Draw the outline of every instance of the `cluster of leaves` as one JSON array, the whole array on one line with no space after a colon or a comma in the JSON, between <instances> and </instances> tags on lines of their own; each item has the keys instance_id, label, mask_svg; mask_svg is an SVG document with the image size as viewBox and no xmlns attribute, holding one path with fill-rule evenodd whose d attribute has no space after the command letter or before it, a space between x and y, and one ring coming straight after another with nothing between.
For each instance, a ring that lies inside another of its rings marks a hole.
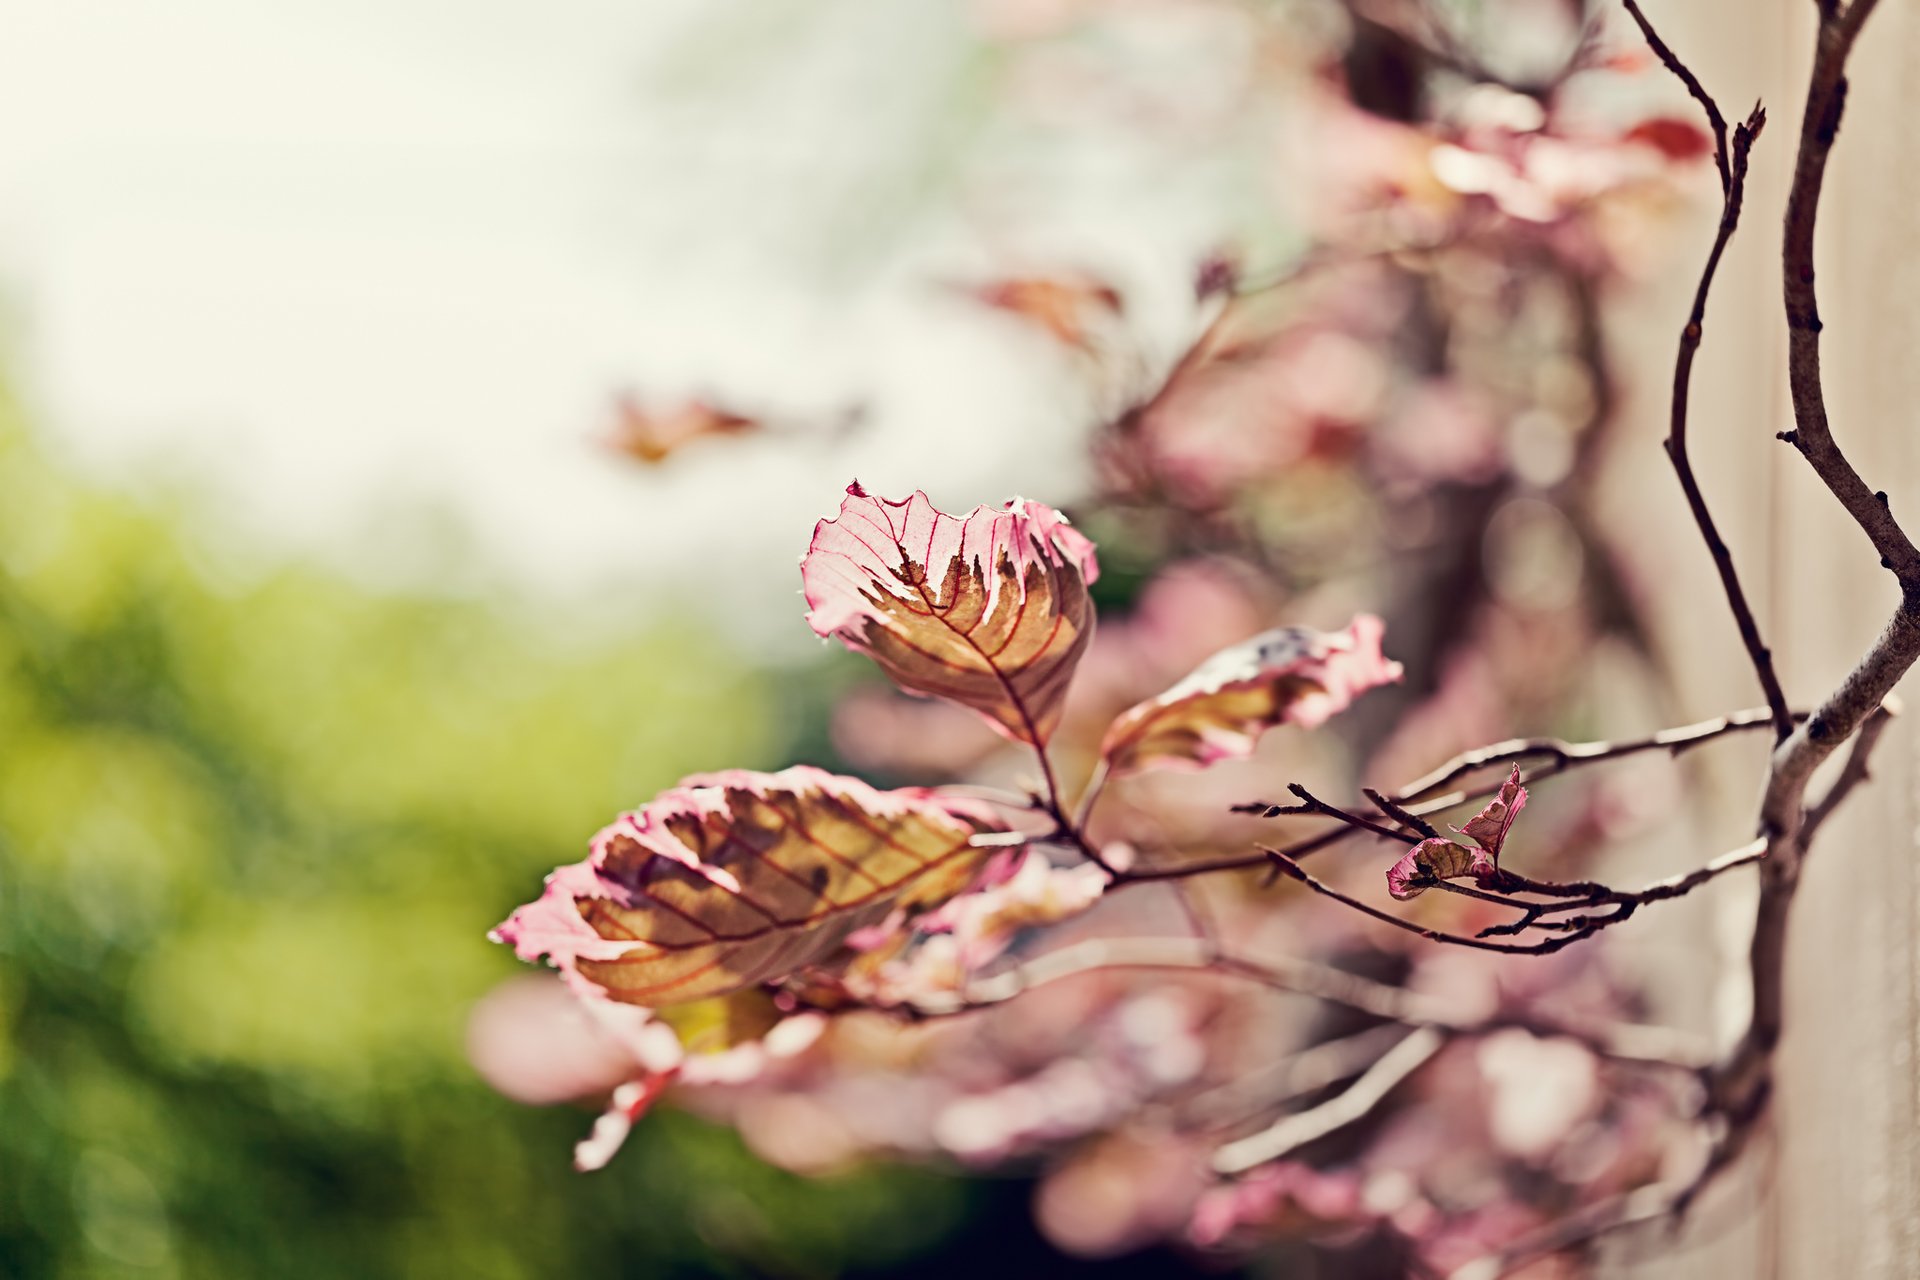
<instances>
[{"instance_id":1,"label":"cluster of leaves","mask_svg":"<svg viewBox=\"0 0 1920 1280\"><path fill-rule=\"evenodd\" d=\"M766 775L743 770L691 777L598 833L586 860L553 872L540 899L514 912L495 934L526 959L548 959L589 1002L636 1006L658 1017L600 1014L648 1076L615 1098L615 1124L581 1146L580 1164L596 1167L666 1078L726 1080L808 1042L821 1009L931 1007L964 999L973 972L1006 950L1017 931L1079 914L1125 871L1083 834L1098 794L1092 786L1071 820L1045 750L1060 722L1071 675L1093 636L1096 615L1087 591L1099 574L1093 546L1055 510L1024 499L951 517L918 492L900 503L875 498L852 484L836 517L821 521L801 566L812 629L870 657L906 692L951 701L1037 754L1047 789L1022 806L1053 817L1052 833L1019 833L992 802L924 787L885 791L805 765ZM1287 722L1316 726L1366 690L1399 679L1400 667L1382 656L1379 621L1367 616L1333 636L1298 628L1266 633L1213 656L1168 691L1122 713L1105 736L1097 768L1102 779L1162 766L1196 767L1249 754L1263 731ZM1039 842L1066 842L1088 860L1085 866L1050 867Z\"/></svg>"}]
</instances>

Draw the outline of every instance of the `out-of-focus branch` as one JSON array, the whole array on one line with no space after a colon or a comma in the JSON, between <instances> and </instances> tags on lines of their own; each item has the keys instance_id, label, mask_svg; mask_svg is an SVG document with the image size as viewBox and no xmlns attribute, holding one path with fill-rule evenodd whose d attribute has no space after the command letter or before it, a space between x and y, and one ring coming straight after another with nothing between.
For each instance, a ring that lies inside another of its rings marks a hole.
<instances>
[{"instance_id":1,"label":"out-of-focus branch","mask_svg":"<svg viewBox=\"0 0 1920 1280\"><path fill-rule=\"evenodd\" d=\"M1507 1010L1488 1014L1464 1009L1445 999L1387 984L1335 967L1296 957L1254 959L1225 953L1210 936L1092 938L1056 949L990 976L971 981L950 1001L927 1000L902 1011L922 1020L960 1015L999 1005L1037 987L1089 973L1112 970L1157 970L1210 972L1353 1009L1386 1022L1465 1035L1516 1027L1540 1036L1572 1038L1600 1056L1619 1061L1698 1072L1711 1061L1705 1046L1684 1033L1649 1025L1560 1018Z\"/></svg>"},{"instance_id":2,"label":"out-of-focus branch","mask_svg":"<svg viewBox=\"0 0 1920 1280\"><path fill-rule=\"evenodd\" d=\"M1446 1044L1447 1036L1432 1027L1414 1030L1359 1076L1350 1087L1319 1105L1285 1117L1266 1130L1227 1144L1214 1153L1212 1164L1216 1173L1231 1176L1280 1158L1299 1147L1366 1117L1401 1083L1434 1056Z\"/></svg>"}]
</instances>

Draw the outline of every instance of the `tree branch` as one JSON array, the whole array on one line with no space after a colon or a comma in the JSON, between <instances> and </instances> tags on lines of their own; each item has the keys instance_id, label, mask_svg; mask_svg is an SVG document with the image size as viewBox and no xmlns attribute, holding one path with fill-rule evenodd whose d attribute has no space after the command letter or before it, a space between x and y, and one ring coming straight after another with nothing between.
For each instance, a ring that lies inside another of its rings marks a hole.
<instances>
[{"instance_id":1,"label":"tree branch","mask_svg":"<svg viewBox=\"0 0 1920 1280\"><path fill-rule=\"evenodd\" d=\"M1783 242L1784 300L1789 332L1788 375L1796 426L1781 437L1795 446L1873 544L1884 566L1892 570L1907 595L1920 589L1920 553L1892 514L1884 492L1871 491L1831 435L1821 376L1820 335L1822 331L1815 286L1815 227L1827 163L1838 134L1847 92L1845 65L1856 37L1878 0L1854 0L1843 12L1823 14L1818 30L1814 61L1786 213Z\"/></svg>"},{"instance_id":2,"label":"tree branch","mask_svg":"<svg viewBox=\"0 0 1920 1280\"><path fill-rule=\"evenodd\" d=\"M1718 530L1693 471L1687 445L1691 371L1701 341L1708 297L1724 251L1737 227L1742 205L1750 151L1766 122L1765 110L1757 104L1746 120L1734 129L1730 146L1725 120L1710 93L1663 41L1634 0L1622 1L1663 65L1679 79L1705 111L1715 140L1715 156L1724 199L1717 232L1699 279L1688 318L1681 331L1675 362L1670 407L1670 425L1665 447L1701 535L1713 559L1738 630L1770 710L1776 739L1784 739L1793 729L1784 692L1733 563L1731 552Z\"/></svg>"}]
</instances>

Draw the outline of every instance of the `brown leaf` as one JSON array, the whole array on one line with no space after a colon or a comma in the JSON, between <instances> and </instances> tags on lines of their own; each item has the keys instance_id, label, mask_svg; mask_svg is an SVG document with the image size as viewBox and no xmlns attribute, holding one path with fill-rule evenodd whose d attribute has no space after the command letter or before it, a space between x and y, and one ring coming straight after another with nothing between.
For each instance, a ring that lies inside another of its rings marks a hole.
<instances>
[{"instance_id":1,"label":"brown leaf","mask_svg":"<svg viewBox=\"0 0 1920 1280\"><path fill-rule=\"evenodd\" d=\"M1096 614L1086 591L1098 572L1092 545L1049 506L1016 498L1000 511L982 506L960 518L942 513L919 491L900 503L875 498L853 484L836 517L819 522L801 568L813 629L873 658L901 687L913 693L946 698L980 713L1012 740L1042 745L1057 724L1068 682L1092 634Z\"/></svg>"},{"instance_id":2,"label":"brown leaf","mask_svg":"<svg viewBox=\"0 0 1920 1280\"><path fill-rule=\"evenodd\" d=\"M1343 632L1325 633L1302 627L1275 629L1217 653L1166 692L1125 712L1113 723L1102 746L1102 756L1115 776L1153 766L1203 768L1220 760L1246 757L1264 730L1287 722L1313 728L1346 706L1363 691L1401 679L1401 667L1381 653L1382 623L1371 615L1359 615Z\"/></svg>"},{"instance_id":3,"label":"brown leaf","mask_svg":"<svg viewBox=\"0 0 1920 1280\"><path fill-rule=\"evenodd\" d=\"M588 860L556 869L540 899L515 911L494 935L528 961L547 956L579 990L647 1007L682 1004L774 982L839 955L849 936L900 913L930 909L975 884L994 852L971 844L976 833L1004 828L988 808L918 790L882 792L856 780L800 765L772 775L741 770L691 777L596 835Z\"/></svg>"}]
</instances>

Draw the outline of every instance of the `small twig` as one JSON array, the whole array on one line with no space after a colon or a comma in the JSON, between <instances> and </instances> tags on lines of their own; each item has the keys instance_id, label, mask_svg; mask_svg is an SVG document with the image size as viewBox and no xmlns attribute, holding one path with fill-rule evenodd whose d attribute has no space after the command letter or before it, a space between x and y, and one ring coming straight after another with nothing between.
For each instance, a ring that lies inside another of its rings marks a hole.
<instances>
[{"instance_id":1,"label":"small twig","mask_svg":"<svg viewBox=\"0 0 1920 1280\"><path fill-rule=\"evenodd\" d=\"M1653 51L1665 67L1682 82L1690 94L1702 107L1715 140L1716 160L1723 194L1731 194L1735 184L1729 165L1726 122L1716 102L1695 75L1663 41L1634 0L1623 0L1623 4L1638 26Z\"/></svg>"},{"instance_id":2,"label":"small twig","mask_svg":"<svg viewBox=\"0 0 1920 1280\"><path fill-rule=\"evenodd\" d=\"M1533 943L1500 943L1424 927L1358 900L1315 878L1290 857L1278 850L1266 850L1280 871L1313 890L1374 919L1432 941L1509 954L1546 954L1562 949L1566 946L1630 915L1633 909L1630 905L1582 930Z\"/></svg>"},{"instance_id":3,"label":"small twig","mask_svg":"<svg viewBox=\"0 0 1920 1280\"><path fill-rule=\"evenodd\" d=\"M1871 490L1832 437L1825 404L1820 361L1821 322L1815 286L1815 227L1826 167L1839 130L1847 92L1845 65L1855 39L1877 0L1855 0L1842 13L1822 15L1786 214L1783 242L1784 300L1789 332L1788 377L1796 425L1784 436L1802 455L1863 532L1906 591L1920 590L1920 552L1891 513L1885 495Z\"/></svg>"},{"instance_id":4,"label":"small twig","mask_svg":"<svg viewBox=\"0 0 1920 1280\"><path fill-rule=\"evenodd\" d=\"M1458 754L1423 776L1389 794L1401 806L1420 800L1463 777L1492 766L1540 758L1547 760L1548 766L1530 772L1527 781L1538 781L1575 767L1662 749L1676 756L1714 738L1767 726L1772 722L1768 708L1757 708L1665 730L1637 739L1576 742L1546 737L1515 738ZM1263 802L1234 806L1235 812L1260 812L1270 807ZM1419 813L1434 812L1433 808L1421 807Z\"/></svg>"},{"instance_id":5,"label":"small twig","mask_svg":"<svg viewBox=\"0 0 1920 1280\"><path fill-rule=\"evenodd\" d=\"M1432 1027L1412 1031L1341 1093L1314 1108L1285 1117L1270 1128L1228 1144L1215 1152L1212 1162L1215 1171L1228 1177L1280 1158L1295 1149L1366 1117L1404 1080L1434 1056L1447 1041L1447 1035Z\"/></svg>"},{"instance_id":6,"label":"small twig","mask_svg":"<svg viewBox=\"0 0 1920 1280\"><path fill-rule=\"evenodd\" d=\"M1801 832L1802 841L1810 842L1825 822L1853 790L1870 779L1870 758L1883 732L1901 707L1897 699L1889 695L1875 711L1871 713L1856 732L1852 746L1839 774L1819 801L1809 808Z\"/></svg>"},{"instance_id":7,"label":"small twig","mask_svg":"<svg viewBox=\"0 0 1920 1280\"><path fill-rule=\"evenodd\" d=\"M1306 790L1301 784L1289 784L1289 791L1301 800L1303 807L1298 812L1318 812L1346 823L1353 827L1369 831L1383 838L1409 844L1418 844L1418 838L1378 823L1369 818L1346 811L1319 799Z\"/></svg>"},{"instance_id":8,"label":"small twig","mask_svg":"<svg viewBox=\"0 0 1920 1280\"><path fill-rule=\"evenodd\" d=\"M1697 869L1654 882L1636 891L1620 891L1594 886L1602 891L1576 901L1553 904L1534 904L1478 892L1469 893L1528 913L1522 927L1538 926L1539 916L1554 911L1595 907L1611 908L1608 914L1576 917L1544 926L1555 931L1557 936L1538 942L1522 944L1491 942L1488 937L1519 931L1511 926L1496 926L1473 937L1427 928L1364 903L1314 878L1282 851L1266 850L1282 872L1314 890L1370 917L1433 941L1513 954L1548 954L1629 918L1640 906L1681 896L1724 873L1765 858L1769 842L1762 838L1719 856ZM1435 884L1453 891L1462 891L1464 887Z\"/></svg>"},{"instance_id":9,"label":"small twig","mask_svg":"<svg viewBox=\"0 0 1920 1280\"><path fill-rule=\"evenodd\" d=\"M1363 794L1379 808L1383 813L1427 839L1438 838L1440 833L1421 816L1406 809L1392 798L1373 788L1363 788Z\"/></svg>"}]
</instances>

